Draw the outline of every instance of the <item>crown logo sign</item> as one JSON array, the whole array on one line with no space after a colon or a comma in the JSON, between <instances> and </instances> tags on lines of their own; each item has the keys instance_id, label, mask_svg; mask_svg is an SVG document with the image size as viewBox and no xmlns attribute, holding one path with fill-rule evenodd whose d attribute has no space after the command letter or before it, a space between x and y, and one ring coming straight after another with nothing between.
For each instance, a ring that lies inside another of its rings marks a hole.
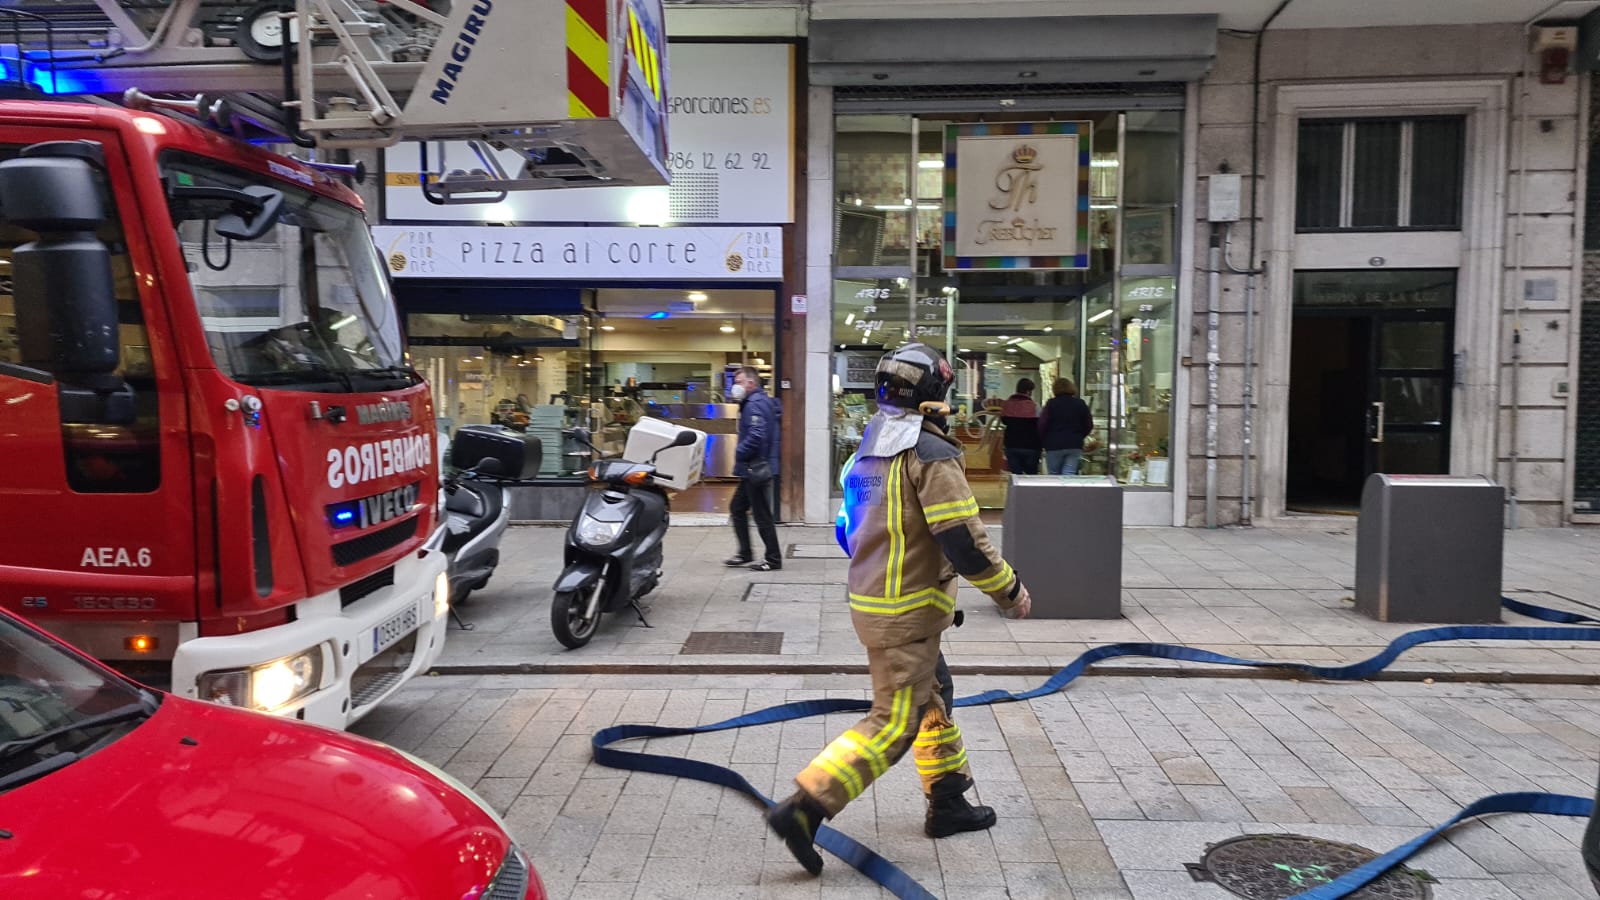
<instances>
[{"instance_id":1,"label":"crown logo sign","mask_svg":"<svg viewBox=\"0 0 1600 900\"><path fill-rule=\"evenodd\" d=\"M1016 146L1012 152L1012 156L1015 162L1025 165L1031 163L1037 158L1038 152L1035 148L1025 142Z\"/></svg>"}]
</instances>

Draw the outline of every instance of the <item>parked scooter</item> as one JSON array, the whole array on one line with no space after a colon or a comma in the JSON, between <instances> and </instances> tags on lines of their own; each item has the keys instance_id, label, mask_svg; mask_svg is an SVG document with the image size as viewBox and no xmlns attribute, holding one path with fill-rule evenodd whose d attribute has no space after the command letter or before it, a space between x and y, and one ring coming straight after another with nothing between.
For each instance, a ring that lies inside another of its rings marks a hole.
<instances>
[{"instance_id":1,"label":"parked scooter","mask_svg":"<svg viewBox=\"0 0 1600 900\"><path fill-rule=\"evenodd\" d=\"M499 544L510 521L510 494L505 482L530 477L528 472L537 472L541 452L539 439L496 425L467 425L460 430L452 446L443 434L439 435L441 450L449 449L451 468L440 467L446 473L442 480L447 533L441 549L449 559L448 573L452 616L465 631L473 627L462 621L455 608L464 603L473 591L485 588L499 562Z\"/></svg>"},{"instance_id":2,"label":"parked scooter","mask_svg":"<svg viewBox=\"0 0 1600 900\"><path fill-rule=\"evenodd\" d=\"M696 433L686 429L652 454L648 462L640 463L623 459L597 460L587 472L590 483L604 488L591 491L569 528L565 548L565 569L557 579L551 610L552 629L559 642L573 650L591 641L604 614L632 606L641 623L649 627L638 601L656 587L663 573L664 541L670 518L668 493L654 478L656 458L665 450L696 444ZM583 428L565 432L598 457L599 452Z\"/></svg>"}]
</instances>

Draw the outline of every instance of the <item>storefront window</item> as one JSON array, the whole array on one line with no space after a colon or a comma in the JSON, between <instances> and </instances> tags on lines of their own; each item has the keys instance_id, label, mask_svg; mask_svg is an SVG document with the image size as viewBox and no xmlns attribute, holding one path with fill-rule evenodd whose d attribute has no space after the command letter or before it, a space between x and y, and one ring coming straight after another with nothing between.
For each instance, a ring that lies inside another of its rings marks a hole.
<instances>
[{"instance_id":1,"label":"storefront window","mask_svg":"<svg viewBox=\"0 0 1600 900\"><path fill-rule=\"evenodd\" d=\"M545 448L540 476L562 477L580 474L589 464L582 448L562 438L560 430L580 425L591 430L594 444L607 456L622 456L631 429L643 416L675 421L706 432L709 436L704 476L711 500L688 499L689 508L724 509L732 488L733 453L739 406L727 395L739 367L752 365L770 386L774 371L776 294L760 290L602 289L586 292L585 311L575 315L521 315L413 313L407 319L412 358L435 389L439 427L449 433L466 424L493 423L539 435Z\"/></svg>"},{"instance_id":2,"label":"storefront window","mask_svg":"<svg viewBox=\"0 0 1600 900\"><path fill-rule=\"evenodd\" d=\"M596 382L593 394L596 442L605 453L621 455L631 428L644 416L673 421L708 433L704 474L707 488L722 499L702 508L722 510L731 495L739 406L729 395L735 373L744 365L755 368L771 394L774 369L776 294L767 290L670 291L666 290L600 290L596 297L598 332L594 346Z\"/></svg>"},{"instance_id":3,"label":"storefront window","mask_svg":"<svg viewBox=\"0 0 1600 900\"><path fill-rule=\"evenodd\" d=\"M414 313L407 318L413 360L435 390L437 425L449 435L464 424L499 424L521 430L539 429L552 432L579 423L587 398L585 373L588 362L589 321L583 316L496 315ZM544 453L540 475L565 476L582 467L581 461L568 461L561 453ZM559 440L546 446L561 446Z\"/></svg>"},{"instance_id":4,"label":"storefront window","mask_svg":"<svg viewBox=\"0 0 1600 900\"><path fill-rule=\"evenodd\" d=\"M907 116L865 116L841 119L836 144L835 186L837 193L835 230L838 242L835 262L841 269L909 264L911 224L914 193L911 188L911 130L914 120Z\"/></svg>"},{"instance_id":5,"label":"storefront window","mask_svg":"<svg viewBox=\"0 0 1600 900\"><path fill-rule=\"evenodd\" d=\"M911 339L922 340L947 352L957 373L952 433L962 442L970 480L982 506L1003 507L1009 470L1000 408L1024 380L1031 383L1030 399L1040 407L1050 398L1056 378L1067 378L1089 406L1095 427L1079 471L1084 474L1113 473L1125 485L1164 488L1170 485L1176 267L1175 231L1181 155L1181 112L1141 111L1127 113L1055 114L1053 120L1090 123L1088 269L943 271L943 129L958 117L840 116L835 169L839 201L835 237L833 417L834 475L859 443L862 426L875 410L871 400L873 368L884 351ZM915 176L910 165L912 134L917 134ZM887 199L901 191L899 210Z\"/></svg>"}]
</instances>

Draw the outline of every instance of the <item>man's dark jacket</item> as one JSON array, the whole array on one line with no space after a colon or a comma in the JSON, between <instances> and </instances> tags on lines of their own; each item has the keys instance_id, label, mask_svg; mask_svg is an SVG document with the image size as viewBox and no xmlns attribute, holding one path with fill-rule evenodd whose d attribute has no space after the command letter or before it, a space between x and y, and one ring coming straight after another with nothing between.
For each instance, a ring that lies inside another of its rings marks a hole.
<instances>
[{"instance_id":1,"label":"man's dark jacket","mask_svg":"<svg viewBox=\"0 0 1600 900\"><path fill-rule=\"evenodd\" d=\"M748 476L750 464L762 458L768 459L772 474L777 475L779 467L781 407L778 401L757 388L741 401L734 475L740 477Z\"/></svg>"}]
</instances>

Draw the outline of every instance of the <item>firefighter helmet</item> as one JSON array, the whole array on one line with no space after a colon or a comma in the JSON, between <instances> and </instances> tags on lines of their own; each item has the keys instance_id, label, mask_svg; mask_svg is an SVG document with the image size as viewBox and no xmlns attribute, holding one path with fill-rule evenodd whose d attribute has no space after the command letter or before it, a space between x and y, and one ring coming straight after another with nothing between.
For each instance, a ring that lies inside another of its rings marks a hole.
<instances>
[{"instance_id":1,"label":"firefighter helmet","mask_svg":"<svg viewBox=\"0 0 1600 900\"><path fill-rule=\"evenodd\" d=\"M939 352L929 345L921 343L910 343L885 354L879 362L876 372L876 395L878 403L915 412L923 402L943 402L953 381L953 372L949 364Z\"/></svg>"}]
</instances>

